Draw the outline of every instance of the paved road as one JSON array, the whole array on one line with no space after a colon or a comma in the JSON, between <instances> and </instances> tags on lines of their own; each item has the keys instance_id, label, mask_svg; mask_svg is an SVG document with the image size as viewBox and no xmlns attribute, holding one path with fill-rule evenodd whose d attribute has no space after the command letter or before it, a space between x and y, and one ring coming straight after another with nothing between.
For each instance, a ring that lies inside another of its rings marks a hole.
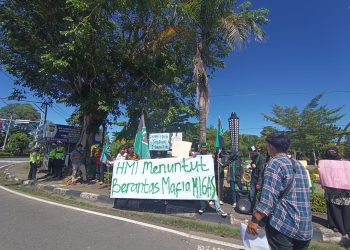
<instances>
[{"instance_id":1,"label":"paved road","mask_svg":"<svg viewBox=\"0 0 350 250\"><path fill-rule=\"evenodd\" d=\"M192 249L203 250L236 249L229 247L192 239L159 230L99 216L98 215L90 214L36 201L10 193L0 188L0 219L1 223L0 230L0 250L19 250L24 249L28 250L33 249L37 250L62 249L87 249L91 250L96 249L100 250L104 249L133 250L139 249L148 250Z\"/></svg>"},{"instance_id":2,"label":"paved road","mask_svg":"<svg viewBox=\"0 0 350 250\"><path fill-rule=\"evenodd\" d=\"M0 169L3 166L11 164L19 163L29 161L29 159L27 158L0 158Z\"/></svg>"}]
</instances>

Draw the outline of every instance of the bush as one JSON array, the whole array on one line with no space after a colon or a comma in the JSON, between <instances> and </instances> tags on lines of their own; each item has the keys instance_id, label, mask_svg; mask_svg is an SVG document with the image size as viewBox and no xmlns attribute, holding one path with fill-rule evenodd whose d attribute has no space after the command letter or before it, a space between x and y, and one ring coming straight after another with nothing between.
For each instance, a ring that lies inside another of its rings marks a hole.
<instances>
[{"instance_id":1,"label":"bush","mask_svg":"<svg viewBox=\"0 0 350 250\"><path fill-rule=\"evenodd\" d=\"M7 152L0 152L0 157L12 157L15 156L11 153Z\"/></svg>"},{"instance_id":2,"label":"bush","mask_svg":"<svg viewBox=\"0 0 350 250\"><path fill-rule=\"evenodd\" d=\"M310 195L310 200L312 212L327 213L327 208L325 199L323 194L315 193Z\"/></svg>"}]
</instances>

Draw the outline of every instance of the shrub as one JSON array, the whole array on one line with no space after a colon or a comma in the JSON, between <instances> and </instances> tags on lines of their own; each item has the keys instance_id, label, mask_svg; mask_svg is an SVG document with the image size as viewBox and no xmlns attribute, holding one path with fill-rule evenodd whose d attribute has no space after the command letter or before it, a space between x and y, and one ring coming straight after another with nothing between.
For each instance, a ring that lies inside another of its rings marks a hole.
<instances>
[{"instance_id":1,"label":"shrub","mask_svg":"<svg viewBox=\"0 0 350 250\"><path fill-rule=\"evenodd\" d=\"M315 193L310 195L310 200L312 212L327 213L327 208L325 199L323 194Z\"/></svg>"},{"instance_id":2,"label":"shrub","mask_svg":"<svg viewBox=\"0 0 350 250\"><path fill-rule=\"evenodd\" d=\"M11 153L7 152L0 152L0 157L12 157L15 156Z\"/></svg>"}]
</instances>

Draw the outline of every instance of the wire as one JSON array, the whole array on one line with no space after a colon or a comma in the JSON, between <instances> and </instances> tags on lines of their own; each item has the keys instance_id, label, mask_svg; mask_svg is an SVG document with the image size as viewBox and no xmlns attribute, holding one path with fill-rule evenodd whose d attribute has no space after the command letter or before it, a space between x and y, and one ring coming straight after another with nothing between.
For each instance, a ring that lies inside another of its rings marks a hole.
<instances>
[{"instance_id":1,"label":"wire","mask_svg":"<svg viewBox=\"0 0 350 250\"><path fill-rule=\"evenodd\" d=\"M310 94L316 94L313 92L283 92L277 93L265 92L261 92L259 93L252 93L234 94L224 94L212 95L209 97L224 97L241 96L245 97L247 96L251 96L268 95L278 96L287 95L291 95ZM350 93L350 90L333 90L329 91L323 91L323 93L331 93L329 94L338 93Z\"/></svg>"}]
</instances>

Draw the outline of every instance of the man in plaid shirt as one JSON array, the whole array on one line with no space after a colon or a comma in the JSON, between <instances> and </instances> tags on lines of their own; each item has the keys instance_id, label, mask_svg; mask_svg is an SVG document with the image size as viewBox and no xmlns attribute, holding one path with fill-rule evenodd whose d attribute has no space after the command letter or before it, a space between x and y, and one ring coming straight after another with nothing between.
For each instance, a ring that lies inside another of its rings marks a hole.
<instances>
[{"instance_id":1,"label":"man in plaid shirt","mask_svg":"<svg viewBox=\"0 0 350 250\"><path fill-rule=\"evenodd\" d=\"M313 230L312 227L312 217L310 205L310 199L309 186L306 172L303 166L298 162L294 160L294 167L291 159L286 154L290 144L290 140L286 134L276 132L269 135L266 140L267 144L267 150L271 158L264 172L263 186L260 201L253 214L253 219L248 224L247 232L253 234L257 234L258 226L259 221L267 216L266 232L267 238L271 249L285 250L290 249L296 249L300 250L307 249L312 237Z\"/></svg>"}]
</instances>

